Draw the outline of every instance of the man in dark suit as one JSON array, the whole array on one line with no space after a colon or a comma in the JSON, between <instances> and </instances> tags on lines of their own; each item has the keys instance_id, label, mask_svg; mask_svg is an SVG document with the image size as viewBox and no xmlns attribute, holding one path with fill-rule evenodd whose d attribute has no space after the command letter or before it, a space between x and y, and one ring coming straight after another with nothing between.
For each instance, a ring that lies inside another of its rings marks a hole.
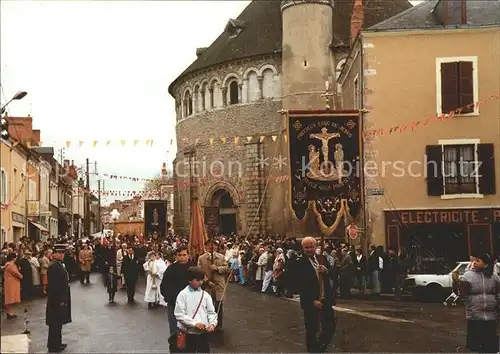
<instances>
[{"instance_id":1,"label":"man in dark suit","mask_svg":"<svg viewBox=\"0 0 500 354\"><path fill-rule=\"evenodd\" d=\"M302 240L303 255L298 259L297 264L300 300L302 311L303 309L306 335L306 344L308 353L321 353L325 352L328 346L332 341L335 329L335 319L333 307L335 303L334 294L330 281L331 270L326 257L322 256L316 255L317 244L315 239L311 237L307 237ZM320 280L324 288L322 292L320 290Z\"/></svg>"},{"instance_id":2,"label":"man in dark suit","mask_svg":"<svg viewBox=\"0 0 500 354\"><path fill-rule=\"evenodd\" d=\"M57 244L54 246L53 261L49 266L47 273L48 279L46 317L46 323L49 327L48 340L47 346L50 352L60 352L66 348L66 344L62 344L62 325L72 322L71 315L71 299L69 277L68 273L63 262L66 249L66 245L62 244Z\"/></svg>"},{"instance_id":3,"label":"man in dark suit","mask_svg":"<svg viewBox=\"0 0 500 354\"><path fill-rule=\"evenodd\" d=\"M125 281L127 285L127 292L128 302L131 303L135 301L134 299L137 280L139 275L140 268L139 259L135 255L134 250L131 246L127 252L127 256L124 256L123 263L123 273Z\"/></svg>"}]
</instances>

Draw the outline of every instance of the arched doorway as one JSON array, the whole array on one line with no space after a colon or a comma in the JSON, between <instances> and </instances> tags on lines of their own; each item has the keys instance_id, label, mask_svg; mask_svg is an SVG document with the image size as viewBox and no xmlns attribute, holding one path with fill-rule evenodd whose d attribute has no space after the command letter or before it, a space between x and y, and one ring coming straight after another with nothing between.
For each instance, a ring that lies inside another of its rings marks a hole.
<instances>
[{"instance_id":1,"label":"arched doorway","mask_svg":"<svg viewBox=\"0 0 500 354\"><path fill-rule=\"evenodd\" d=\"M233 232L236 233L237 229L237 221L236 219L237 209L233 199L227 190L223 189L219 189L213 193L211 200L210 205L218 207L219 213L219 223L218 227L219 233L223 234L228 235Z\"/></svg>"}]
</instances>

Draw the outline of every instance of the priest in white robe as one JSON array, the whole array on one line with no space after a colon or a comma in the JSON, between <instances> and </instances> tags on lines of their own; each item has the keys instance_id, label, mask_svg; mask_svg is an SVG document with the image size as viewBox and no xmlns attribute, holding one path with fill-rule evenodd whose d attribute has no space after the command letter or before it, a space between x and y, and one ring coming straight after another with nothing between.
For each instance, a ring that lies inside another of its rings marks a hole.
<instances>
[{"instance_id":1,"label":"priest in white robe","mask_svg":"<svg viewBox=\"0 0 500 354\"><path fill-rule=\"evenodd\" d=\"M147 256L147 260L144 264L144 269L147 275L147 280L144 301L148 303L148 308L152 308L155 307L163 301L162 297L160 293L160 287L162 278L165 271L167 267L165 263L159 256L159 254L154 251L150 251Z\"/></svg>"}]
</instances>

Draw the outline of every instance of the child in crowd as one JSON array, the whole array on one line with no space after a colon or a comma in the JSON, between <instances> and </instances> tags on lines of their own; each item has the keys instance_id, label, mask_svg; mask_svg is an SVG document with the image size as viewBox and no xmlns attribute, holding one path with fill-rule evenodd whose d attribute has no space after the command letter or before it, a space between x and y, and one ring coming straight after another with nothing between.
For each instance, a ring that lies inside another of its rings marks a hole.
<instances>
[{"instance_id":1,"label":"child in crowd","mask_svg":"<svg viewBox=\"0 0 500 354\"><path fill-rule=\"evenodd\" d=\"M204 271L198 267L190 267L188 271L189 277L189 284L178 294L174 313L178 323L179 330L185 334L185 348L179 348L188 353L210 353L210 348L208 337L208 332L213 332L217 324L217 317L211 296L205 291L200 288L206 277Z\"/></svg>"},{"instance_id":2,"label":"child in crowd","mask_svg":"<svg viewBox=\"0 0 500 354\"><path fill-rule=\"evenodd\" d=\"M239 257L237 252L233 252L232 258L229 260L230 268L232 272L232 279L230 279L230 282L238 282L239 275L240 261Z\"/></svg>"},{"instance_id":3,"label":"child in crowd","mask_svg":"<svg viewBox=\"0 0 500 354\"><path fill-rule=\"evenodd\" d=\"M105 282L105 286L109 295L108 303L114 303L114 298L117 291L117 287L118 281L119 276L114 272L114 267L110 265L108 274L106 274Z\"/></svg>"}]
</instances>

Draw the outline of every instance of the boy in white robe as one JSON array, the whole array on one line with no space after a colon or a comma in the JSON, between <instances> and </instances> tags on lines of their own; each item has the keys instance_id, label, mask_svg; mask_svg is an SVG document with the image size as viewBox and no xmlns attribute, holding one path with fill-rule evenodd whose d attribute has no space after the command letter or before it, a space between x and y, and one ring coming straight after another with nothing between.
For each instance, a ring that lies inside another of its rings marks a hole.
<instances>
[{"instance_id":1,"label":"boy in white robe","mask_svg":"<svg viewBox=\"0 0 500 354\"><path fill-rule=\"evenodd\" d=\"M147 275L147 280L144 301L148 303L148 308L152 308L156 307L159 303L161 299L160 288L161 280L166 269L167 268L165 263L159 256L155 251L150 251L147 256L148 261L144 263L143 267Z\"/></svg>"}]
</instances>

